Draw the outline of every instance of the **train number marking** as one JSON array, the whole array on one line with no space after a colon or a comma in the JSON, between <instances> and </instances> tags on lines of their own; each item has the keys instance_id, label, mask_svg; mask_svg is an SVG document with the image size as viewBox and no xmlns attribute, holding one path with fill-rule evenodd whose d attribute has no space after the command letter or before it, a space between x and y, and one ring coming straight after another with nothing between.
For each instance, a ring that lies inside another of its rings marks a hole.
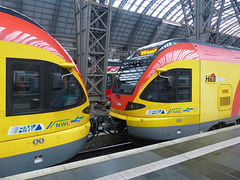
<instances>
[{"instance_id":1,"label":"train number marking","mask_svg":"<svg viewBox=\"0 0 240 180\"><path fill-rule=\"evenodd\" d=\"M16 126L12 127L9 128L8 135L20 134L24 133L28 133L32 132L41 131L45 129L44 125L41 123L37 124L33 124L29 125Z\"/></svg>"}]
</instances>

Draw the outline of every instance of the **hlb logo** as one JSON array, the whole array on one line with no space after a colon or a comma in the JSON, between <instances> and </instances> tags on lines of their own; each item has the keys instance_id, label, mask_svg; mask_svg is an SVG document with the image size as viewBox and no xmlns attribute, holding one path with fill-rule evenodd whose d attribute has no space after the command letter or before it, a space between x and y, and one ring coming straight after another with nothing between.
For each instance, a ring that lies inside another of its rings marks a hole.
<instances>
[{"instance_id":1,"label":"hlb logo","mask_svg":"<svg viewBox=\"0 0 240 180\"><path fill-rule=\"evenodd\" d=\"M205 82L216 82L216 76L213 72L211 75L206 75L206 79Z\"/></svg>"},{"instance_id":2,"label":"hlb logo","mask_svg":"<svg viewBox=\"0 0 240 180\"><path fill-rule=\"evenodd\" d=\"M216 73L212 73L211 75L206 75L205 83L206 82L226 82L226 78L221 77L223 76L218 77L214 74Z\"/></svg>"}]
</instances>

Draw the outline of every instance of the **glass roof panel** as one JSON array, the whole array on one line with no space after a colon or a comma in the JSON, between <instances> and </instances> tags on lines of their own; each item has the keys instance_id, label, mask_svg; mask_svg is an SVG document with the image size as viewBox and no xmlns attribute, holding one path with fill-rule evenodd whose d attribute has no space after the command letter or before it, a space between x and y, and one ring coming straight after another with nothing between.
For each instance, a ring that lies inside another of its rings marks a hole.
<instances>
[{"instance_id":1,"label":"glass roof panel","mask_svg":"<svg viewBox=\"0 0 240 180\"><path fill-rule=\"evenodd\" d=\"M148 12L147 11L147 15L151 15L158 10L156 8L160 5L161 1L162 0L157 0L152 6Z\"/></svg>"},{"instance_id":2,"label":"glass roof panel","mask_svg":"<svg viewBox=\"0 0 240 180\"><path fill-rule=\"evenodd\" d=\"M137 11L138 13L142 13L142 12L145 8L144 7L140 7Z\"/></svg>"},{"instance_id":3,"label":"glass roof panel","mask_svg":"<svg viewBox=\"0 0 240 180\"><path fill-rule=\"evenodd\" d=\"M118 7L120 5L121 1L122 0L115 0L114 5L113 3L113 7Z\"/></svg>"},{"instance_id":4,"label":"glass roof panel","mask_svg":"<svg viewBox=\"0 0 240 180\"><path fill-rule=\"evenodd\" d=\"M150 2L150 1L145 0L137 12L140 13L144 12L143 11L147 6Z\"/></svg>"},{"instance_id":5,"label":"glass roof panel","mask_svg":"<svg viewBox=\"0 0 240 180\"><path fill-rule=\"evenodd\" d=\"M184 22L184 17L180 0L156 0L155 2L146 13L148 15L155 17L162 18L175 22ZM229 34L233 33L239 27L235 27L234 30L229 30L230 27L233 22L238 23L235 16L236 16L230 0L225 0L223 13L219 31L224 33L225 31ZM126 4L124 5L123 9L132 11L133 12L141 13L144 12L145 8L151 3L151 0L127 0ZM218 14L220 10L222 1L216 1L214 7L215 13L210 24L215 25L218 19L219 14ZM117 7L121 4L122 0L115 0L114 5L112 6ZM189 17L188 15L188 25L192 25L193 24L193 20L191 16ZM191 12L190 8L189 7L185 9L187 15ZM190 0L190 2L193 6L193 1Z\"/></svg>"},{"instance_id":6,"label":"glass roof panel","mask_svg":"<svg viewBox=\"0 0 240 180\"><path fill-rule=\"evenodd\" d=\"M143 13L147 15L164 19L175 22L181 22L185 24L183 12L180 0L114 0L113 8L114 7L118 8L121 4L121 8L128 10L132 12ZM37 21L41 24L48 30L50 29L49 20L53 19L55 5L56 0L52 1L42 0L37 1L22 1L22 12L27 15L31 17ZM240 3L240 0L225 0L224 6L221 18L219 30L220 33L225 33L231 35L239 36L240 28L239 21L236 16L235 10L232 6L232 2L235 3L235 2ZM74 16L74 11L64 11L64 9L71 8L75 7L71 0L66 0L62 2L62 13L59 14L58 22L56 24L57 32L69 33L74 32L74 20L69 21L70 17ZM116 27L122 27L126 24L128 25L124 28L131 32L134 25L138 19L140 15L139 14L131 16L130 17L128 12L122 13L118 23ZM220 15L219 15L223 0L215 0L214 10L213 17L211 21L211 25L214 26L214 30L216 30L216 24L218 20ZM194 5L195 0L182 0L184 3L187 17L187 21L188 25L193 25L193 16L189 14L192 13L189 6L189 2L192 6L194 10L195 6ZM1 1L1 5L9 6L11 8L18 10L15 2L18 2L20 0L10 0L8 1ZM104 2L100 0L97 0L94 2L99 3ZM151 3L151 7L147 11L145 10ZM159 24L157 19L153 26ZM150 32L149 28L144 32L148 33ZM105 0L106 4L110 2L109 0ZM71 28L69 28L69 24L71 24Z\"/></svg>"},{"instance_id":7,"label":"glass roof panel","mask_svg":"<svg viewBox=\"0 0 240 180\"><path fill-rule=\"evenodd\" d=\"M130 0L125 4L126 5L122 8L128 10L132 5L132 4L134 1L135 0Z\"/></svg>"},{"instance_id":8,"label":"glass roof panel","mask_svg":"<svg viewBox=\"0 0 240 180\"><path fill-rule=\"evenodd\" d=\"M179 16L181 16L182 13L183 12L178 10L178 11L176 10L176 11L174 11L172 14L173 14L172 19L170 19L171 21L177 21L177 19L179 18ZM177 12L176 11L177 11Z\"/></svg>"},{"instance_id":9,"label":"glass roof panel","mask_svg":"<svg viewBox=\"0 0 240 180\"><path fill-rule=\"evenodd\" d=\"M152 16L156 17L158 15L159 11L156 10L152 15Z\"/></svg>"},{"instance_id":10,"label":"glass roof panel","mask_svg":"<svg viewBox=\"0 0 240 180\"><path fill-rule=\"evenodd\" d=\"M139 6L141 4L143 0L137 0L135 4L135 5Z\"/></svg>"},{"instance_id":11,"label":"glass roof panel","mask_svg":"<svg viewBox=\"0 0 240 180\"><path fill-rule=\"evenodd\" d=\"M138 6L134 5L133 5L131 9L129 10L135 12L135 10L136 10Z\"/></svg>"}]
</instances>

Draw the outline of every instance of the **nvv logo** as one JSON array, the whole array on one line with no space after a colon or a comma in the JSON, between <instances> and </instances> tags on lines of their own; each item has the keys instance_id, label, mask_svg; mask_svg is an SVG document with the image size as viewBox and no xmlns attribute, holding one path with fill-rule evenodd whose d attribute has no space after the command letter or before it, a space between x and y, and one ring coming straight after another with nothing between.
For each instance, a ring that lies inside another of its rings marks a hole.
<instances>
[{"instance_id":1,"label":"nvv logo","mask_svg":"<svg viewBox=\"0 0 240 180\"><path fill-rule=\"evenodd\" d=\"M41 123L37 124L26 125L18 126L10 127L8 133L8 135L18 134L27 133L39 131L41 131L45 129L44 125Z\"/></svg>"}]
</instances>

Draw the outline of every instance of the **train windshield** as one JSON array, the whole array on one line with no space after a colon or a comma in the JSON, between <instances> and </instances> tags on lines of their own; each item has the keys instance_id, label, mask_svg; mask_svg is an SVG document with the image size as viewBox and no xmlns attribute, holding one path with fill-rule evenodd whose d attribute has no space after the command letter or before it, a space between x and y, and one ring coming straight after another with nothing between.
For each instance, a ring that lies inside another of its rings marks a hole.
<instances>
[{"instance_id":1,"label":"train windshield","mask_svg":"<svg viewBox=\"0 0 240 180\"><path fill-rule=\"evenodd\" d=\"M138 49L138 50L133 53L123 64L119 70L114 82L112 93L121 94L132 95L133 92L136 86L143 74L154 59L155 57L165 49L177 43L181 42L185 42L187 40L165 40L167 41L163 41L151 44Z\"/></svg>"},{"instance_id":2,"label":"train windshield","mask_svg":"<svg viewBox=\"0 0 240 180\"><path fill-rule=\"evenodd\" d=\"M125 61L119 70L114 82L113 88L112 92L118 94L122 94L131 95L133 92L138 82L147 68L149 66L153 59L153 56L151 55L145 55L147 56L138 57L130 59Z\"/></svg>"}]
</instances>

